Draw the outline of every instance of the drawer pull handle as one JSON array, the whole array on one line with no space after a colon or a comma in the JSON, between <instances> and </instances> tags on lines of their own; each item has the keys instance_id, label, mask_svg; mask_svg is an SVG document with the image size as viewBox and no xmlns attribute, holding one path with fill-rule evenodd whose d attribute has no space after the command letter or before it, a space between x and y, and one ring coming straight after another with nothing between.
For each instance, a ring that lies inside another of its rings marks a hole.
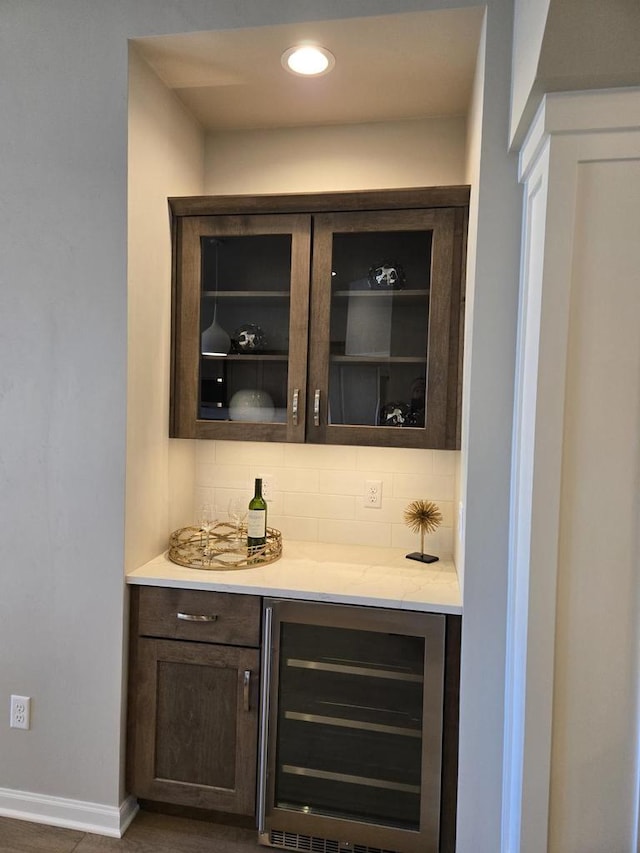
<instances>
[{"instance_id":1,"label":"drawer pull handle","mask_svg":"<svg viewBox=\"0 0 640 853\"><path fill-rule=\"evenodd\" d=\"M249 670L245 670L243 676L243 705L245 713L250 711L250 689L251 671Z\"/></svg>"},{"instance_id":2,"label":"drawer pull handle","mask_svg":"<svg viewBox=\"0 0 640 853\"><path fill-rule=\"evenodd\" d=\"M179 620L195 622L213 622L217 621L218 617L217 615L202 615L190 614L179 612L176 615Z\"/></svg>"},{"instance_id":3,"label":"drawer pull handle","mask_svg":"<svg viewBox=\"0 0 640 853\"><path fill-rule=\"evenodd\" d=\"M295 388L293 393L292 408L292 416L293 426L298 426L299 395L299 389Z\"/></svg>"},{"instance_id":4,"label":"drawer pull handle","mask_svg":"<svg viewBox=\"0 0 640 853\"><path fill-rule=\"evenodd\" d=\"M317 428L320 424L320 389L316 389L314 396L314 424Z\"/></svg>"}]
</instances>

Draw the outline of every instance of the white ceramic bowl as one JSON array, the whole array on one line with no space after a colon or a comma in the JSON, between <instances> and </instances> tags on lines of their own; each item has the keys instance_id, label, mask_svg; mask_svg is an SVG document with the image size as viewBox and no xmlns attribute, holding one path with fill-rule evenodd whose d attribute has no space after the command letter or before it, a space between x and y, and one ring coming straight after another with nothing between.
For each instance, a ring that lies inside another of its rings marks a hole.
<instances>
[{"instance_id":1,"label":"white ceramic bowl","mask_svg":"<svg viewBox=\"0 0 640 853\"><path fill-rule=\"evenodd\" d=\"M229 403L229 416L231 420L250 422L269 422L273 420L275 411L272 398L267 392L257 389L243 389L234 393Z\"/></svg>"}]
</instances>

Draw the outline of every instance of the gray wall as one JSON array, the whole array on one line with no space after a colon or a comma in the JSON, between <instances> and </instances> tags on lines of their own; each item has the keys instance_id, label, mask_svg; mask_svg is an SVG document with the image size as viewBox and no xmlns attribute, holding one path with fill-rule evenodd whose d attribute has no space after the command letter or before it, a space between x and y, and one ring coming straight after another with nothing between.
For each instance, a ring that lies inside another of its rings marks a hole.
<instances>
[{"instance_id":1,"label":"gray wall","mask_svg":"<svg viewBox=\"0 0 640 853\"><path fill-rule=\"evenodd\" d=\"M118 807L119 801L124 603L123 580L125 467L126 336L127 39L144 35L452 7L461 3L412 0L310 0L232 1L123 0L109 3L83 0L5 0L0 8L0 187L0 364L0 503L3 593L0 603L0 712L12 692L34 696L33 730L21 733L0 724L0 795L23 791ZM519 229L519 197L513 160L507 154L511 1L493 0L489 5L478 202L478 246L475 263L475 308L468 357L467 525L463 664L460 851L495 853L499 848L506 565L513 358Z\"/></svg>"}]
</instances>

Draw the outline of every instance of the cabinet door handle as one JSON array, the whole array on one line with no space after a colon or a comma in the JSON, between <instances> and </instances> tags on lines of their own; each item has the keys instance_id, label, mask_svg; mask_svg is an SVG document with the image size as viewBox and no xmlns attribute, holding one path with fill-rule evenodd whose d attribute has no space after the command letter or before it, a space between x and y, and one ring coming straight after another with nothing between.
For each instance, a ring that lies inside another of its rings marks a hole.
<instances>
[{"instance_id":1,"label":"cabinet door handle","mask_svg":"<svg viewBox=\"0 0 640 853\"><path fill-rule=\"evenodd\" d=\"M245 713L250 711L250 690L251 670L245 670L243 676L243 705Z\"/></svg>"},{"instance_id":2,"label":"cabinet door handle","mask_svg":"<svg viewBox=\"0 0 640 853\"><path fill-rule=\"evenodd\" d=\"M217 615L202 615L190 614L179 612L176 615L177 619L185 621L198 622L213 622L217 621L218 617Z\"/></svg>"},{"instance_id":3,"label":"cabinet door handle","mask_svg":"<svg viewBox=\"0 0 640 853\"><path fill-rule=\"evenodd\" d=\"M293 426L298 426L299 396L299 389L295 388L293 392L292 407L292 416Z\"/></svg>"},{"instance_id":4,"label":"cabinet door handle","mask_svg":"<svg viewBox=\"0 0 640 853\"><path fill-rule=\"evenodd\" d=\"M320 389L316 389L314 396L314 425L319 427L320 423Z\"/></svg>"}]
</instances>

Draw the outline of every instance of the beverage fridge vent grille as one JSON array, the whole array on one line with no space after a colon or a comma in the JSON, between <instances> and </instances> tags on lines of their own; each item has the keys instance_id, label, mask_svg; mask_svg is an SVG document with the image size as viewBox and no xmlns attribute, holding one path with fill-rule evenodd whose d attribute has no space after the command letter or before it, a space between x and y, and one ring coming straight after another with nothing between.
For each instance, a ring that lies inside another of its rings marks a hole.
<instances>
[{"instance_id":1,"label":"beverage fridge vent grille","mask_svg":"<svg viewBox=\"0 0 640 853\"><path fill-rule=\"evenodd\" d=\"M270 830L270 845L280 847L288 850L307 851L310 853L340 853L340 845L337 841L290 832L286 832L278 830Z\"/></svg>"},{"instance_id":2,"label":"beverage fridge vent grille","mask_svg":"<svg viewBox=\"0 0 640 853\"><path fill-rule=\"evenodd\" d=\"M400 853L397 851L357 844L342 844L338 841L278 830L271 830L269 840L271 845L288 850L305 851L309 853Z\"/></svg>"}]
</instances>

